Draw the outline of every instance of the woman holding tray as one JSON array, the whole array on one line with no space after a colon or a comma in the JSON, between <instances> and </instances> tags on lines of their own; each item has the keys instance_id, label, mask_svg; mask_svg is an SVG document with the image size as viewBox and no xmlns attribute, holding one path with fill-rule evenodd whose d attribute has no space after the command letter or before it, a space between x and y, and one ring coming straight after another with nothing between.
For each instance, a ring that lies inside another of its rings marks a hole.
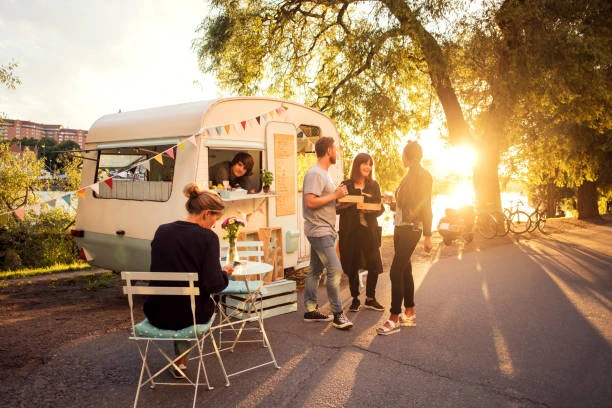
<instances>
[{"instance_id":1,"label":"woman holding tray","mask_svg":"<svg viewBox=\"0 0 612 408\"><path fill-rule=\"evenodd\" d=\"M339 248L340 258L344 273L348 275L351 294L353 299L348 312L356 312L360 310L361 304L359 297L359 269L367 269L367 273L365 307L378 311L384 311L384 307L378 303L375 297L375 292L379 274L382 272L382 262L380 252L381 231L377 219L384 211L381 204L381 194L379 184L372 177L373 160L369 154L359 153L353 161L350 178L342 182L347 188L349 196L362 197L364 205L354 202L341 202L337 204L336 210L339 215Z\"/></svg>"}]
</instances>

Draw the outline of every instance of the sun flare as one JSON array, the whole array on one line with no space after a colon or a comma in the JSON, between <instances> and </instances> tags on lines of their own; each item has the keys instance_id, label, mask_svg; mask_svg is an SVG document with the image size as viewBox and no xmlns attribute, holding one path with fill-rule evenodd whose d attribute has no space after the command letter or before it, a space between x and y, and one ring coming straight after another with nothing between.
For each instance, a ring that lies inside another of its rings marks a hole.
<instances>
[{"instance_id":1,"label":"sun flare","mask_svg":"<svg viewBox=\"0 0 612 408\"><path fill-rule=\"evenodd\" d=\"M471 176L476 159L475 150L468 146L459 146L457 147L451 147L440 151L436 156L432 158L433 170L437 176L442 176L452 174L463 176Z\"/></svg>"}]
</instances>

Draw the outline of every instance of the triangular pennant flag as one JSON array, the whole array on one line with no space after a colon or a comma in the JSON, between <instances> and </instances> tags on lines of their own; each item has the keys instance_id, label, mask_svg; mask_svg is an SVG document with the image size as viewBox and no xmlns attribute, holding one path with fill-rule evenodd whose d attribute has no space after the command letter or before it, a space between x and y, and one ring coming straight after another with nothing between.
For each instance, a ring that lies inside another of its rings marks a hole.
<instances>
[{"instance_id":1,"label":"triangular pennant flag","mask_svg":"<svg viewBox=\"0 0 612 408\"><path fill-rule=\"evenodd\" d=\"M289 108L290 107L283 105L282 105L282 107L286 112Z\"/></svg>"},{"instance_id":2,"label":"triangular pennant flag","mask_svg":"<svg viewBox=\"0 0 612 408\"><path fill-rule=\"evenodd\" d=\"M268 113L264 113L262 116L265 121L269 121L269 115Z\"/></svg>"},{"instance_id":3,"label":"triangular pennant flag","mask_svg":"<svg viewBox=\"0 0 612 408\"><path fill-rule=\"evenodd\" d=\"M172 147L168 149L164 152L173 159L174 159L175 155L174 157L174 148Z\"/></svg>"},{"instance_id":4,"label":"triangular pennant flag","mask_svg":"<svg viewBox=\"0 0 612 408\"><path fill-rule=\"evenodd\" d=\"M209 137L214 137L214 129L212 128L208 128L207 131L209 135Z\"/></svg>"},{"instance_id":5,"label":"triangular pennant flag","mask_svg":"<svg viewBox=\"0 0 612 408\"><path fill-rule=\"evenodd\" d=\"M183 151L187 150L186 149L184 142L181 142L176 146Z\"/></svg>"},{"instance_id":6,"label":"triangular pennant flag","mask_svg":"<svg viewBox=\"0 0 612 408\"><path fill-rule=\"evenodd\" d=\"M47 203L51 208L55 208L56 204L56 199L54 199L47 202Z\"/></svg>"},{"instance_id":7,"label":"triangular pennant flag","mask_svg":"<svg viewBox=\"0 0 612 408\"><path fill-rule=\"evenodd\" d=\"M84 198L85 198L85 189L83 188L84 189L77 190L76 193L79 197Z\"/></svg>"},{"instance_id":8,"label":"triangular pennant flag","mask_svg":"<svg viewBox=\"0 0 612 408\"><path fill-rule=\"evenodd\" d=\"M243 129L244 130L246 130L246 123L248 122L244 121L242 121L240 122Z\"/></svg>"},{"instance_id":9,"label":"triangular pennant flag","mask_svg":"<svg viewBox=\"0 0 612 408\"><path fill-rule=\"evenodd\" d=\"M187 140L189 142L194 146L197 146L197 143L195 135L190 136ZM211 129L210 129L211 131L213 130ZM212 134L211 135L212 137Z\"/></svg>"},{"instance_id":10,"label":"triangular pennant flag","mask_svg":"<svg viewBox=\"0 0 612 408\"><path fill-rule=\"evenodd\" d=\"M127 176L127 172L125 171L121 171L123 172L118 173L118 176L121 178L126 178ZM148 162L149 161L145 162L148 163Z\"/></svg>"},{"instance_id":11,"label":"triangular pennant flag","mask_svg":"<svg viewBox=\"0 0 612 408\"><path fill-rule=\"evenodd\" d=\"M108 178L104 180L103 180L106 185L111 189L113 188L113 180L112 178Z\"/></svg>"},{"instance_id":12,"label":"triangular pennant flag","mask_svg":"<svg viewBox=\"0 0 612 408\"><path fill-rule=\"evenodd\" d=\"M89 261L93 260L93 258L85 248L81 248L79 258L83 260Z\"/></svg>"},{"instance_id":13,"label":"triangular pennant flag","mask_svg":"<svg viewBox=\"0 0 612 408\"><path fill-rule=\"evenodd\" d=\"M62 197L62 198L66 203L69 207L71 204L71 194L67 194L63 196ZM96 184L97 186L97 183Z\"/></svg>"},{"instance_id":14,"label":"triangular pennant flag","mask_svg":"<svg viewBox=\"0 0 612 408\"><path fill-rule=\"evenodd\" d=\"M229 135L230 129L230 125L226 125L224 126L226 133L227 134Z\"/></svg>"},{"instance_id":15,"label":"triangular pennant flag","mask_svg":"<svg viewBox=\"0 0 612 408\"><path fill-rule=\"evenodd\" d=\"M99 183L96 183L92 185L89 187L97 194L99 194Z\"/></svg>"},{"instance_id":16,"label":"triangular pennant flag","mask_svg":"<svg viewBox=\"0 0 612 408\"><path fill-rule=\"evenodd\" d=\"M222 133L222 128L221 126L217 126L216 129L217 132L220 137Z\"/></svg>"},{"instance_id":17,"label":"triangular pennant flag","mask_svg":"<svg viewBox=\"0 0 612 408\"><path fill-rule=\"evenodd\" d=\"M40 215L41 210L40 208L40 204L35 204L37 205L32 206L32 209L36 215Z\"/></svg>"},{"instance_id":18,"label":"triangular pennant flag","mask_svg":"<svg viewBox=\"0 0 612 408\"><path fill-rule=\"evenodd\" d=\"M14 210L15 215L22 221L24 220L25 215L25 211L24 207L19 207L18 209Z\"/></svg>"},{"instance_id":19,"label":"triangular pennant flag","mask_svg":"<svg viewBox=\"0 0 612 408\"><path fill-rule=\"evenodd\" d=\"M274 118L274 111L271 111L269 112L268 113L271 118Z\"/></svg>"},{"instance_id":20,"label":"triangular pennant flag","mask_svg":"<svg viewBox=\"0 0 612 408\"><path fill-rule=\"evenodd\" d=\"M153 157L156 161L158 161L162 166L163 164L163 159L161 154L159 154Z\"/></svg>"},{"instance_id":21,"label":"triangular pennant flag","mask_svg":"<svg viewBox=\"0 0 612 408\"><path fill-rule=\"evenodd\" d=\"M280 107L278 108L276 108L276 110L277 114L281 115L283 113L283 109Z\"/></svg>"},{"instance_id":22,"label":"triangular pennant flag","mask_svg":"<svg viewBox=\"0 0 612 408\"><path fill-rule=\"evenodd\" d=\"M258 124L261 124L261 118L262 117L258 116L256 118Z\"/></svg>"}]
</instances>

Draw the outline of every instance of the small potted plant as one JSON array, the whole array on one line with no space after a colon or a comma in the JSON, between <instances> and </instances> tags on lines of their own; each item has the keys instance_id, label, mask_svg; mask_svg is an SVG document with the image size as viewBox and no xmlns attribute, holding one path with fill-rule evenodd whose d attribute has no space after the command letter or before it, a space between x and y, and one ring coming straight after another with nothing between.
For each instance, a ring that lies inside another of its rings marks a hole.
<instances>
[{"instance_id":1,"label":"small potted plant","mask_svg":"<svg viewBox=\"0 0 612 408\"><path fill-rule=\"evenodd\" d=\"M266 169L261 169L260 179L261 179L262 184L264 193L268 193L271 185L274 179L273 173L270 171Z\"/></svg>"}]
</instances>

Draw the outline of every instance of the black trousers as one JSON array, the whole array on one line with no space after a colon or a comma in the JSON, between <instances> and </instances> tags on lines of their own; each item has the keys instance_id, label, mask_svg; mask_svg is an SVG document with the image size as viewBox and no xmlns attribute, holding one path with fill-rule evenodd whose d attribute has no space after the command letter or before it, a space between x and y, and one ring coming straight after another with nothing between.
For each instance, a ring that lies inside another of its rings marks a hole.
<instances>
[{"instance_id":1,"label":"black trousers","mask_svg":"<svg viewBox=\"0 0 612 408\"><path fill-rule=\"evenodd\" d=\"M378 275L382 272L382 261L378 244L376 238L368 228L359 226L351 235L351 239L346 239L342 235L339 243L340 249L340 258L344 273L348 276L350 292L352 297L357 297L360 295L359 276L359 269L362 268L368 270L366 285L366 296L370 298L375 298L375 293L378 279Z\"/></svg>"},{"instance_id":2,"label":"black trousers","mask_svg":"<svg viewBox=\"0 0 612 408\"><path fill-rule=\"evenodd\" d=\"M390 270L391 290L391 306L390 313L399 315L402 311L402 303L406 309L415 306L414 299L414 280L412 270L411 257L422 235L422 230L411 226L396 226L394 230L394 256Z\"/></svg>"}]
</instances>

